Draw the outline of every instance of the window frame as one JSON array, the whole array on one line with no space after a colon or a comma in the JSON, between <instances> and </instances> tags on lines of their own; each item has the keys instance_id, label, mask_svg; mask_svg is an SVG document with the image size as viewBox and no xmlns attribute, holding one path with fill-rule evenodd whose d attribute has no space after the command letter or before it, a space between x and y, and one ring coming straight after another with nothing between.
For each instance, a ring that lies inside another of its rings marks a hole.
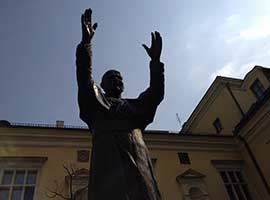
<instances>
[{"instance_id":1,"label":"window frame","mask_svg":"<svg viewBox=\"0 0 270 200\"><path fill-rule=\"evenodd\" d=\"M239 186L242 195L244 195L244 199L248 200L252 200L254 199L251 191L249 186L247 177L244 171L244 161L240 160L211 160L212 164L214 165L218 172L220 178L224 186L226 193L228 199L231 200L230 195L226 186L228 185L231 186L235 200L239 200L241 199L238 194L238 193L235 188L237 187L235 186ZM229 181L225 182L221 174L221 172L225 172L226 176ZM242 177L243 181L242 183L236 175L237 172L241 172L240 173ZM235 183L231 178L229 174L229 172L233 172L233 176L236 180L237 181ZM247 194L246 192L243 188L245 186L247 190ZM237 182L238 179L239 182Z\"/></svg>"},{"instance_id":2,"label":"window frame","mask_svg":"<svg viewBox=\"0 0 270 200\"><path fill-rule=\"evenodd\" d=\"M0 156L0 181L1 181L4 174L4 171L12 170L13 171L12 180L11 184L6 186L9 188L9 199L11 199L11 195L14 187L15 171L37 171L36 177L36 181L34 185L35 186L33 199L35 199L38 192L40 181L40 177L41 169L44 164L48 159L47 157L30 157L24 156L26 157L14 156ZM24 184L20 185L20 187L23 187L23 191L25 191L25 187L30 185L25 184L25 179ZM0 182L0 186L2 186L1 182ZM22 198L24 194L20 197Z\"/></svg>"},{"instance_id":3,"label":"window frame","mask_svg":"<svg viewBox=\"0 0 270 200\"><path fill-rule=\"evenodd\" d=\"M257 100L261 100L263 97L266 90L264 86L261 81L257 78L257 79L254 80L250 87L250 89L255 97L256 97ZM260 96L256 89L258 89L258 87L261 91L259 92L262 92L262 96L261 94Z\"/></svg>"},{"instance_id":4,"label":"window frame","mask_svg":"<svg viewBox=\"0 0 270 200\"><path fill-rule=\"evenodd\" d=\"M178 152L178 154L177 152L180 164L189 165L191 165L191 160L189 156L189 153L187 152Z\"/></svg>"},{"instance_id":5,"label":"window frame","mask_svg":"<svg viewBox=\"0 0 270 200\"><path fill-rule=\"evenodd\" d=\"M244 175L243 170L235 169L227 169L223 170L220 170L219 173L222 179L227 192L227 194L231 200L227 187L230 187L233 193L233 196L237 199L241 200L242 199L241 195L244 195L244 199L249 200L253 199L252 198L250 192L250 191L248 188L248 184ZM224 172L228 181L226 181L222 178L221 173ZM241 181L237 175L238 172L239 174L240 172L242 181ZM230 173L232 173L233 178L231 177ZM232 179L235 179L235 181L233 180ZM239 194L240 191L240 196Z\"/></svg>"},{"instance_id":6,"label":"window frame","mask_svg":"<svg viewBox=\"0 0 270 200\"><path fill-rule=\"evenodd\" d=\"M11 199L12 196L11 196L14 189L14 188L18 187L22 187L22 191L21 198L19 199L23 199L25 192L26 187L33 187L34 185L34 191L33 198L34 200L37 194L37 188L39 181L40 169L36 167L32 168L12 167L13 168L7 167L4 168L0 168L0 187L5 187L9 189L9 198L7 199ZM13 171L11 183L9 184L2 185L1 181L2 181L4 174L5 171ZM25 171L24 180L23 184L16 184L14 183L16 175L16 171ZM36 171L36 179L35 184L27 184L26 182L28 173L32 171Z\"/></svg>"},{"instance_id":7,"label":"window frame","mask_svg":"<svg viewBox=\"0 0 270 200\"><path fill-rule=\"evenodd\" d=\"M222 132L223 128L223 126L219 117L217 117L212 124L213 124L213 125L215 129L217 134L220 134Z\"/></svg>"}]
</instances>

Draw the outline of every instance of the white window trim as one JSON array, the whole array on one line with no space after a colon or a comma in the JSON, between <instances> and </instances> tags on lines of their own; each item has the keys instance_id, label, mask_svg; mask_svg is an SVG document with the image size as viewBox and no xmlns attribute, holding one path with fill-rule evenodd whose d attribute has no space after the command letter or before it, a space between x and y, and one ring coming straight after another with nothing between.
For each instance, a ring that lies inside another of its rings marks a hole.
<instances>
[{"instance_id":1,"label":"white window trim","mask_svg":"<svg viewBox=\"0 0 270 200\"><path fill-rule=\"evenodd\" d=\"M216 169L220 170L218 171L231 169L238 170L236 169L241 170L245 169L244 168L244 164L246 163L242 160L213 160L211 161L213 165L214 165Z\"/></svg>"},{"instance_id":2,"label":"white window trim","mask_svg":"<svg viewBox=\"0 0 270 200\"><path fill-rule=\"evenodd\" d=\"M245 180L245 184L246 184L249 186L247 177L244 171L244 166L245 162L242 160L213 160L211 161L214 166L218 171L220 177L224 186L225 192L226 190L227 198L230 199L228 192L225 186L226 184L222 179L220 172L223 171L227 173L228 173L228 171L236 172L239 171L242 175ZM234 188L233 186L232 188L235 195L236 194L235 196L238 200L238 196L237 193ZM248 190L250 194L252 199L254 199L252 194L251 193L250 187L248 187ZM237 182L237 184L241 185L244 183ZM229 182L230 186L231 185L233 184Z\"/></svg>"},{"instance_id":3,"label":"white window trim","mask_svg":"<svg viewBox=\"0 0 270 200\"><path fill-rule=\"evenodd\" d=\"M0 180L2 180L2 178L4 170L10 170L14 171L15 170L23 170L27 171L36 170L37 172L36 182L34 186L35 186L34 197L32 198L36 199L36 197L38 190L40 182L40 174L41 168L43 165L48 159L47 157L17 157L19 156L14 157L6 156L2 156L4 157L0 157ZM13 184L14 180L13 180L12 180L12 184L8 186L13 188L14 185ZM23 186L27 185L24 182ZM12 179L15 177L13 174ZM23 191L23 196L24 194L24 189Z\"/></svg>"}]
</instances>

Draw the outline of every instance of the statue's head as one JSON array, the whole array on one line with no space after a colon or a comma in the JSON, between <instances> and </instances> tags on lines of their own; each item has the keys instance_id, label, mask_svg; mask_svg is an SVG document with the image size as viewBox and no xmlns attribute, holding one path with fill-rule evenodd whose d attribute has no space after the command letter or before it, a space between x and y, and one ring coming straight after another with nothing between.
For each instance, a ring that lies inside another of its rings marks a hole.
<instances>
[{"instance_id":1,"label":"statue's head","mask_svg":"<svg viewBox=\"0 0 270 200\"><path fill-rule=\"evenodd\" d=\"M103 78L102 76L101 86L107 96L112 97L119 98L124 90L124 86L123 79L120 72L116 70L108 70L108 71L104 73Z\"/></svg>"}]
</instances>

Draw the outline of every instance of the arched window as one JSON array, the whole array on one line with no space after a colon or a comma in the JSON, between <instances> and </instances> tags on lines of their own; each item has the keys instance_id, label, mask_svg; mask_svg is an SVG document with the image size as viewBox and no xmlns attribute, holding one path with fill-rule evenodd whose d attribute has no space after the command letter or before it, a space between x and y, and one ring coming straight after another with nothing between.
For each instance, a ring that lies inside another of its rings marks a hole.
<instances>
[{"instance_id":1,"label":"arched window","mask_svg":"<svg viewBox=\"0 0 270 200\"><path fill-rule=\"evenodd\" d=\"M192 187L191 189L190 187L189 194L189 198L192 200L203 200L205 199L205 195L204 194L200 189L196 187Z\"/></svg>"},{"instance_id":2,"label":"arched window","mask_svg":"<svg viewBox=\"0 0 270 200\"><path fill-rule=\"evenodd\" d=\"M207 193L207 188L204 181L203 180L205 177L205 175L197 171L192 169L188 169L183 173L177 176L176 180L180 185L182 187L183 193L183 199L186 200L208 200L209 198L208 191Z\"/></svg>"}]
</instances>

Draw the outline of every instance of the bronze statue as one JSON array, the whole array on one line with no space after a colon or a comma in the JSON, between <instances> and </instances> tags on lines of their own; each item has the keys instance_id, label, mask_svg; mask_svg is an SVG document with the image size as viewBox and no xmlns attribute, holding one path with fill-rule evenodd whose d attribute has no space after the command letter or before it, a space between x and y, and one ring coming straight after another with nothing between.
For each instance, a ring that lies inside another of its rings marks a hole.
<instances>
[{"instance_id":1,"label":"bronze statue","mask_svg":"<svg viewBox=\"0 0 270 200\"><path fill-rule=\"evenodd\" d=\"M160 62L160 58L162 47L162 38L158 32L151 33L152 41L150 48L143 44L144 48L151 59L150 64L150 86L135 99L122 99L121 95L124 89L123 79L120 72L114 70L110 70L105 73L102 78L101 87L105 93L95 84L92 78L91 46L91 42L98 24L92 25L91 19L92 9L87 9L81 17L82 33L82 40L77 49L76 56L78 91L78 99L80 110L80 118L87 124L93 135L92 146L92 153L90 171L88 199L95 200L157 200L161 199L160 193L154 176L151 162L146 145L143 140L142 133L146 126L152 122L157 108L164 96L164 64Z\"/></svg>"}]
</instances>

